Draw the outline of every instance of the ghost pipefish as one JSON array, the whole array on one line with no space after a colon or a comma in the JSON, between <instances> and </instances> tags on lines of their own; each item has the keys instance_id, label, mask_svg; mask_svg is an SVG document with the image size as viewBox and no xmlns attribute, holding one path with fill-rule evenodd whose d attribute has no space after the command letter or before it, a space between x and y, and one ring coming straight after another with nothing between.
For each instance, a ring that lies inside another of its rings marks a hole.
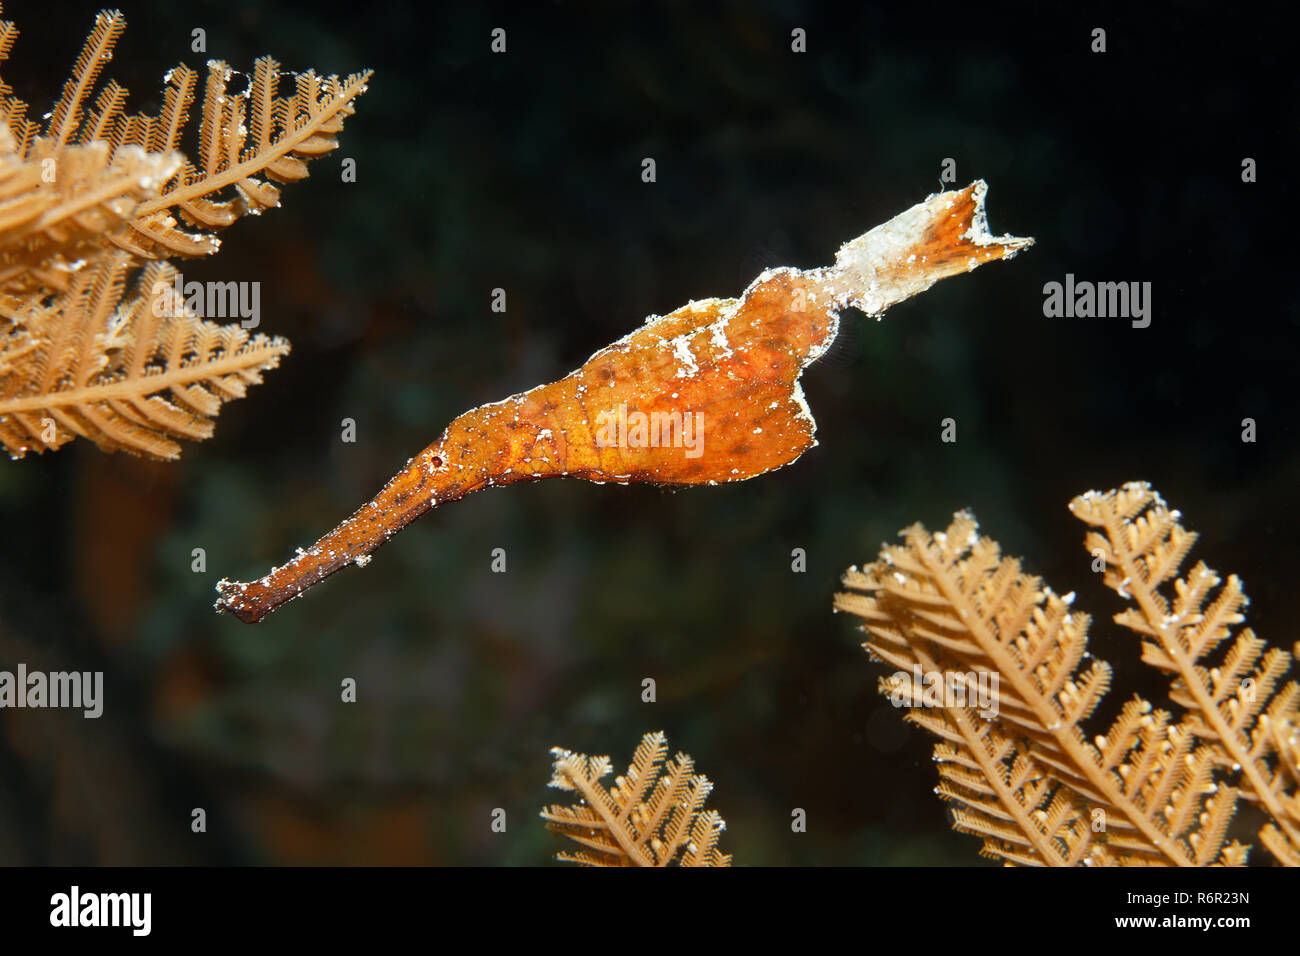
<instances>
[{"instance_id":1,"label":"ghost pipefish","mask_svg":"<svg viewBox=\"0 0 1300 956\"><path fill-rule=\"evenodd\" d=\"M1015 254L1034 240L989 234L984 209L986 184L980 179L962 190L940 192L841 247L831 268L766 270L736 299L693 301L665 316L650 316L640 328L600 351L563 379L463 413L345 522L285 564L250 582L219 581L216 608L253 624L348 564L365 566L374 550L425 512L483 489L552 477L582 478L589 481L684 486L741 481L792 463L815 444L815 424L800 387L801 372L824 353L838 334L840 311L849 305L871 316L925 290L939 280Z\"/></svg>"}]
</instances>

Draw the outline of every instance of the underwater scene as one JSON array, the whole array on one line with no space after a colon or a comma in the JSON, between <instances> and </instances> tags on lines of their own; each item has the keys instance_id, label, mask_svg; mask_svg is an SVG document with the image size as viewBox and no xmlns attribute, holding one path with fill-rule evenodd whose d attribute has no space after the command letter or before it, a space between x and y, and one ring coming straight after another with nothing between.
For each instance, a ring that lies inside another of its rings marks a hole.
<instances>
[{"instance_id":1,"label":"underwater scene","mask_svg":"<svg viewBox=\"0 0 1300 956\"><path fill-rule=\"evenodd\" d=\"M1009 6L944 14L928 6L791 2L290 5L256 0L5 3L0 31L0 825L0 866L199 866L1300 866L1300 436L1295 385L1300 309L1285 192L1295 133L1296 69L1268 12L1216 17L1196 3L1117 11Z\"/></svg>"}]
</instances>

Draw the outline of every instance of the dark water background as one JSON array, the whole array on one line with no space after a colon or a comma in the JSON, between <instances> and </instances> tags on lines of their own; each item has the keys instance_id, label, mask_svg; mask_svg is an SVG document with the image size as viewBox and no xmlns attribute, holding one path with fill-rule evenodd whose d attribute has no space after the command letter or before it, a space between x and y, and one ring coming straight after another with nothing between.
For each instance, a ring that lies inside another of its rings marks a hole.
<instances>
[{"instance_id":1,"label":"dark water background","mask_svg":"<svg viewBox=\"0 0 1300 956\"><path fill-rule=\"evenodd\" d=\"M987 533L1095 615L1092 649L1117 667L1112 707L1134 692L1160 693L1138 666L1138 642L1109 623L1119 604L1092 577L1067 501L1078 492L1146 478L1204 535L1194 555L1244 578L1256 632L1286 647L1300 634L1296 340L1300 333L1291 194L1298 84L1281 25L1252 9L1235 16L1183 3L1146 13L1055 13L1007 4L949 16L930 5L672 4L663 7L544 2L517 9L444 5L290 6L237 3L124 3L129 28L107 73L133 91L128 107L155 110L163 72L180 59L201 70L189 31L207 29L207 53L243 70L269 51L289 69L376 70L336 153L313 164L309 181L284 188L284 207L230 228L214 261L182 264L186 278L261 281L263 330L290 337L294 353L175 465L104 455L86 443L0 467L0 665L106 671L106 713L98 722L52 711L0 713L0 863L278 862L542 864L560 846L539 823L553 744L627 760L642 732L663 728L717 785L712 802L729 821L724 847L745 864L970 864L979 843L949 830L926 740L883 699L850 621L829 613L839 574L914 520L939 528L957 508L973 508ZM838 245L938 190L942 158L955 158L959 185L986 178L992 229L1038 238L1028 254L943 283L876 322L848 313L841 342L803 378L821 444L793 466L740 485L677 492L552 480L478 495L421 519L360 570L345 571L254 629L210 611L216 579L260 574L346 517L461 411L561 376L644 319L698 298L737 295L764 266L829 264ZM40 115L54 99L98 5L7 3L22 33L2 75ZM1153 323L1043 317L1042 286L1070 272L1084 280L1153 282ZM339 704L341 678L357 678L359 702ZM1092 27L1107 28L1108 53L1088 52ZM190 834L191 808L206 808L210 832ZM491 55L488 33L506 27L508 53ZM357 160L357 183L339 182L341 157ZM508 573L490 573L492 549L507 549ZM958 421L957 444L938 441L945 417ZM807 30L808 53L790 52L792 28ZM1240 181L1245 156L1258 160L1259 182ZM807 810L808 832L791 833L791 809ZM489 311L494 287L507 289L508 312ZM791 573L791 549L806 549L807 573ZM658 702L641 702L642 678L657 680ZM357 421L357 443L341 442L341 419ZM207 574L190 571L194 547L206 549ZM640 181L645 156L656 158L658 182ZM496 807L508 811L505 835L488 828ZM1257 421L1258 442L1240 441L1244 417Z\"/></svg>"}]
</instances>

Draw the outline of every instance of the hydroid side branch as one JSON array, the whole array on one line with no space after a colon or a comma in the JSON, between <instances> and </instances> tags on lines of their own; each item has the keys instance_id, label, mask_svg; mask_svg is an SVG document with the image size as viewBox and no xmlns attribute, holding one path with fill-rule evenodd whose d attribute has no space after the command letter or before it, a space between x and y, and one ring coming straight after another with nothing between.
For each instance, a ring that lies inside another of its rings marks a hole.
<instances>
[{"instance_id":1,"label":"hydroid side branch","mask_svg":"<svg viewBox=\"0 0 1300 956\"><path fill-rule=\"evenodd\" d=\"M233 72L223 61L210 61L200 98L198 73L182 64L168 72L158 114L125 114L126 90L111 80L100 88L99 77L126 25L120 11L101 12L44 127L27 118L27 106L0 82L0 444L12 457L55 449L81 435L101 447L161 459L178 458L181 440L203 440L224 403L240 397L289 351L287 341L203 320L195 300L176 301L162 291L177 275L162 259L211 255L221 247L217 233L243 216L279 206L279 184L306 177L308 161L337 149L336 136L366 86L369 72L341 79L308 72L295 75L292 92L281 97L279 66L269 56L257 60L247 90L230 89ZM180 149L197 99L198 152L193 162ZM5 60L18 32L12 23L0 21L0 64Z\"/></svg>"},{"instance_id":2,"label":"hydroid side branch","mask_svg":"<svg viewBox=\"0 0 1300 956\"><path fill-rule=\"evenodd\" d=\"M573 841L580 849L558 853L557 859L592 866L645 867L726 867L732 859L716 847L726 825L717 810L703 808L713 786L706 777L694 773L694 760L683 752L668 760L667 738L662 732L646 733L635 752L630 767L607 788L602 780L613 770L609 756L592 757L553 747L554 766L550 786L577 795L576 804L549 806L540 813L548 829Z\"/></svg>"},{"instance_id":3,"label":"hydroid side branch","mask_svg":"<svg viewBox=\"0 0 1300 956\"><path fill-rule=\"evenodd\" d=\"M1060 596L981 536L971 515L960 512L945 532L931 534L918 524L903 531L903 544L885 547L872 565L847 571L834 607L861 618L870 656L895 669L879 688L909 707L907 719L935 734L941 796L955 804L955 827L984 838L983 853L1010 863L1035 865L1144 864L1191 866L1244 864L1249 847L1226 838L1240 797L1256 804L1267 820L1258 842L1279 864L1300 865L1300 774L1296 769L1296 729L1300 707L1300 683L1287 678L1292 655L1267 645L1242 624L1245 598L1235 575L1224 582L1201 562L1180 578L1179 569L1195 538L1148 484L1136 482L1106 493L1090 492L1071 501L1071 511L1092 528L1084 538L1088 553L1102 558L1104 584L1135 605L1114 616L1116 622L1142 640L1142 661L1172 677L1167 708L1133 697L1100 735L1084 729L1113 679L1110 665L1088 653L1089 615L1073 610L1074 594ZM996 713L977 713L967 699L928 694L918 701L907 675L919 672L934 686L950 686L960 675L985 672L1000 678Z\"/></svg>"}]
</instances>

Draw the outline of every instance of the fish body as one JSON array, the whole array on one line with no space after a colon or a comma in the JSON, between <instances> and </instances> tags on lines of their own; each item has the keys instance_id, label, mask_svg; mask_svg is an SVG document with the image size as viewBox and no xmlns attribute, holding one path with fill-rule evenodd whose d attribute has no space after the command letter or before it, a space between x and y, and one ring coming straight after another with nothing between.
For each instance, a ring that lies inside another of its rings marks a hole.
<instances>
[{"instance_id":1,"label":"fish body","mask_svg":"<svg viewBox=\"0 0 1300 956\"><path fill-rule=\"evenodd\" d=\"M842 247L832 268L809 270L786 268L764 271L739 298L693 301L665 316L655 316L560 380L463 413L352 516L288 563L251 582L220 581L216 608L253 623L348 564L365 564L378 546L425 512L486 488L553 477L672 486L718 484L749 479L792 463L815 444L815 423L799 385L802 372L827 350L838 334L840 312L851 305L873 316L949 276L1013 255L1033 240L989 235L983 215L984 182L978 181L964 190L937 194Z\"/></svg>"}]
</instances>

